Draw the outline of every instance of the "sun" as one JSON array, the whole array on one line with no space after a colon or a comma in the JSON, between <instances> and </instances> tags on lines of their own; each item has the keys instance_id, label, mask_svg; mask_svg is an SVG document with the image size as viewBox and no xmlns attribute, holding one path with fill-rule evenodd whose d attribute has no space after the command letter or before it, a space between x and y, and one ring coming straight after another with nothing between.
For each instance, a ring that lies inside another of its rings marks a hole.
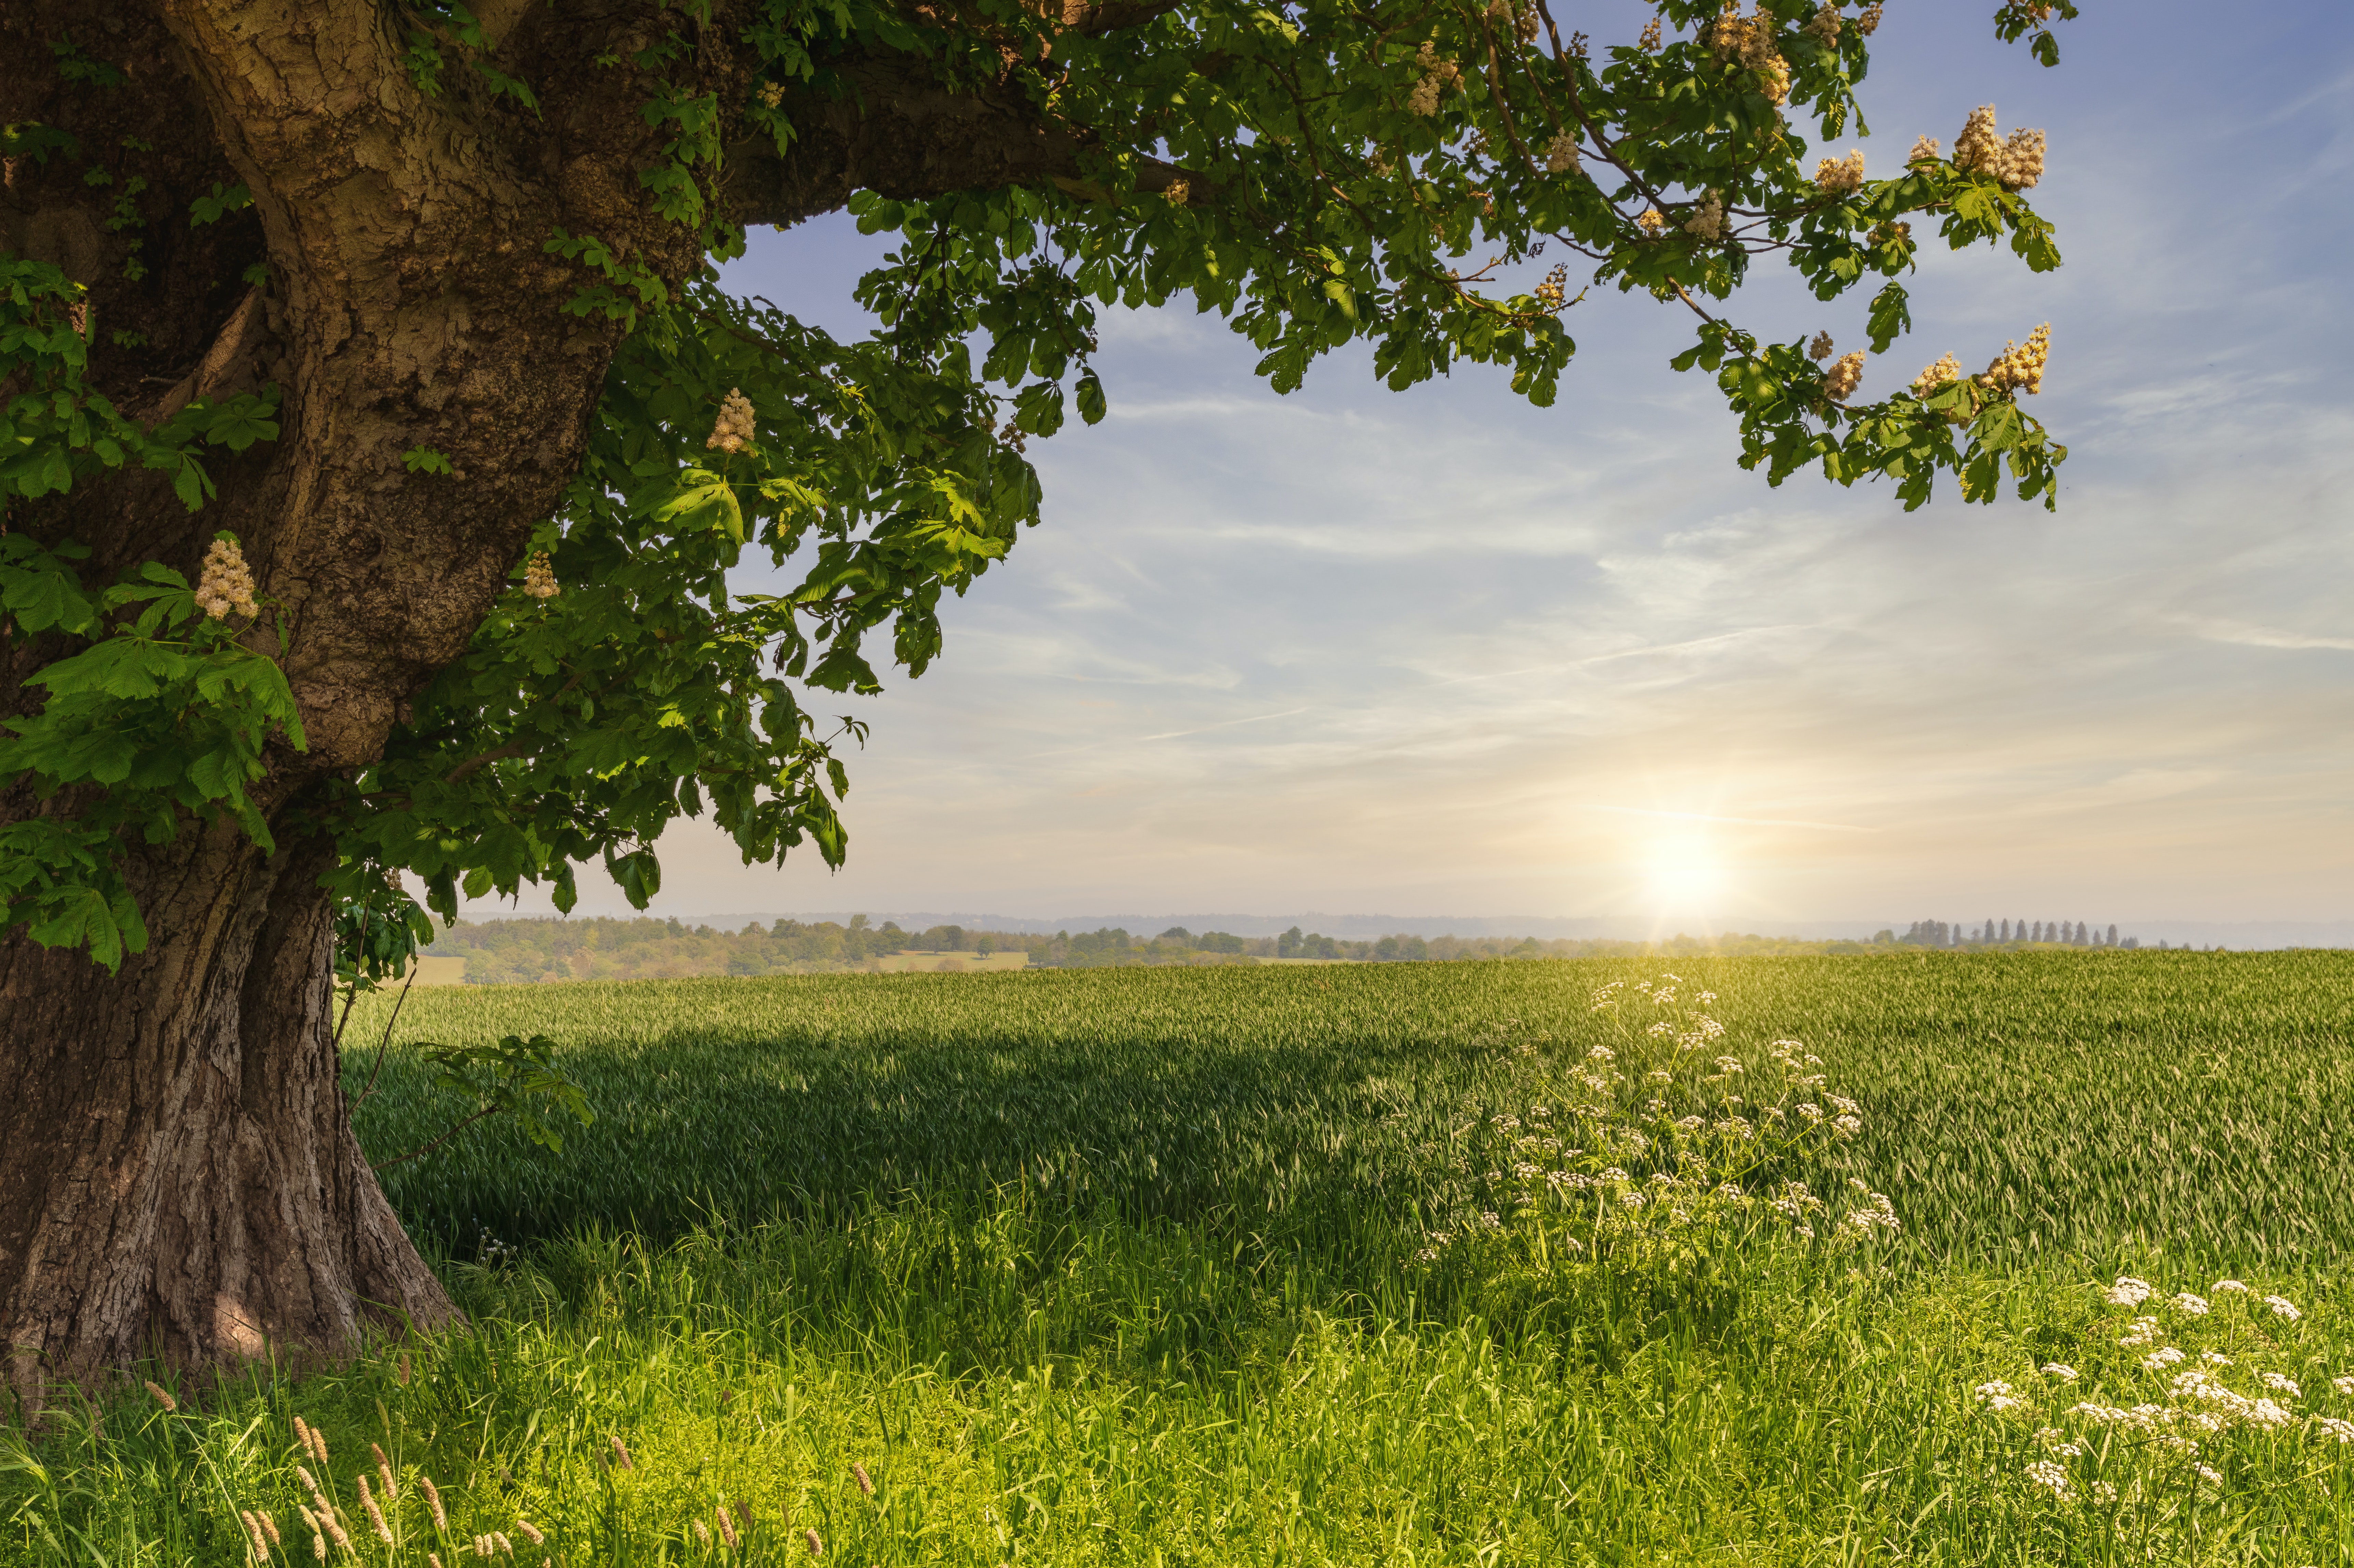
<instances>
[{"instance_id":1,"label":"sun","mask_svg":"<svg viewBox=\"0 0 2354 1568\"><path fill-rule=\"evenodd\" d=\"M1643 872L1645 899L1655 915L1663 916L1711 915L1717 911L1728 889L1728 877L1723 860L1713 845L1699 835L1678 835L1655 842L1644 854Z\"/></svg>"}]
</instances>

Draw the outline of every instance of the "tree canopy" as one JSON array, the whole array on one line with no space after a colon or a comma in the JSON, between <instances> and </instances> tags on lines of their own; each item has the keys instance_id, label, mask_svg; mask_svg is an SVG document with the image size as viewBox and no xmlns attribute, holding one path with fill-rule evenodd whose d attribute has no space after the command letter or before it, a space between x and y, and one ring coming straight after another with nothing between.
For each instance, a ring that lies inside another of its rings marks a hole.
<instances>
[{"instance_id":1,"label":"tree canopy","mask_svg":"<svg viewBox=\"0 0 2354 1568\"><path fill-rule=\"evenodd\" d=\"M431 927L399 883L420 878L432 909L540 882L569 910L578 865L599 862L639 908L660 886L654 841L677 818L708 813L754 863L805 846L843 862L843 745L862 734L826 697L878 690L885 659L918 676L940 652L943 595L963 595L1039 517L1041 492L1023 444L1107 408L1094 358L1098 311L1189 302L1249 339L1274 389L1294 390L1317 358L1360 341L1391 388L1485 364L1541 407L1573 365L1575 312L1633 294L1690 317L1695 336L1672 367L1712 376L1738 428L1738 461L1775 483L1810 467L1838 484L1884 479L1912 509L1948 476L1962 499L2052 498L2060 448L2020 402L2039 388L2047 337L2040 328L1971 375L1950 354L1874 400L1859 398L1864 366L1911 326L1904 282L1924 244L2007 246L2031 270L2060 264L2051 225L2030 207L2043 139L1974 115L1950 152L1925 138L1893 169L1822 154L1862 125L1855 90L1904 16L1829 0L1761 0L1748 16L1697 0L1663 0L1637 38L1565 37L1544 0L1202 0L638 2L416 1L315 9L383 57L387 120L431 161L587 182L652 226L501 218L495 265L559 298L590 346L586 429L509 538L521 540L455 658L425 667L367 739L337 745L293 793L270 788L344 713L285 670L319 599L217 526L220 474L266 471L277 448L325 438L295 381L209 377L189 352L155 364L158 313L203 317L197 350L308 332L327 274L260 132L188 153L159 145L154 80L111 54L104 26L57 26L9 68L5 153L16 219L0 238L0 599L22 686L0 748L0 780L35 802L0 825L0 923L112 968L150 938L124 856L196 831L332 841L343 973L367 980L401 963ZM856 289L880 326L845 341L718 281L750 233L843 207L898 243ZM1869 292L1867 348L1760 340L1726 312L1755 265L1789 264L1820 301ZM375 482L419 509L505 505L503 474L472 468L463 442L379 434ZM2071 4L2009 0L1993 26L2050 65ZM159 6L175 45L201 62L235 55L211 6ZM738 593L727 577L750 550L801 574L785 594ZM140 526L93 539L92 498L143 484ZM35 218L62 190L90 216L88 245L48 240ZM217 120L246 111L236 70L191 66ZM638 139L565 163L601 114ZM1499 281L1543 258L1556 264L1528 293Z\"/></svg>"}]
</instances>

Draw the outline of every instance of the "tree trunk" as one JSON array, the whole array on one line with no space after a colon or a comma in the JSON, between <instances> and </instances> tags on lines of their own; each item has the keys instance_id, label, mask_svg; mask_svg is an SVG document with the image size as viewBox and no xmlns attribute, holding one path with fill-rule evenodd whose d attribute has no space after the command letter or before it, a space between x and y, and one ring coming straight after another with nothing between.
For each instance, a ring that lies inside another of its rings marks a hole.
<instances>
[{"instance_id":1,"label":"tree trunk","mask_svg":"<svg viewBox=\"0 0 2354 1568\"><path fill-rule=\"evenodd\" d=\"M81 1380L150 1353L195 1368L270 1357L297 1364L349 1351L367 1328L438 1327L458 1313L405 1235L351 1133L332 1039L329 900L314 883L333 849L313 842L264 857L226 828L184 842L141 877L155 941L110 978L79 953L45 950L19 939L0 948L0 1311L12 1351L9 1383L37 1407L45 1381Z\"/></svg>"}]
</instances>

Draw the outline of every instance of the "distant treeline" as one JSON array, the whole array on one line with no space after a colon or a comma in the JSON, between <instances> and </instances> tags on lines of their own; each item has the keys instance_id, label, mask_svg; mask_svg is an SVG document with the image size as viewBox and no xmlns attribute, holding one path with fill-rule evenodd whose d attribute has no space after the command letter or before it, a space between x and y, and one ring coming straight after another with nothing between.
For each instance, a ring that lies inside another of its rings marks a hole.
<instances>
[{"instance_id":1,"label":"distant treeline","mask_svg":"<svg viewBox=\"0 0 2354 1568\"><path fill-rule=\"evenodd\" d=\"M2138 941L2080 925L1994 922L1971 931L1933 921L1915 922L1902 937L1887 928L1868 942L1731 933L1707 938L1681 935L1655 941L1396 935L1363 939L1338 938L1294 927L1276 937L1248 937L1174 927L1148 938L1117 927L1048 935L937 926L919 932L855 916L848 923L783 920L726 931L670 918L524 918L460 923L439 932L428 956L463 958L467 984L508 984L563 980L840 972L908 967L907 959L961 954L980 959L1021 953L1029 968L1245 964L1292 961L1363 962L1505 960L1593 957L1855 954L1908 947L1960 948L2046 943L2133 948Z\"/></svg>"},{"instance_id":2,"label":"distant treeline","mask_svg":"<svg viewBox=\"0 0 2354 1568\"><path fill-rule=\"evenodd\" d=\"M1969 948L2043 944L2083 948L2140 948L2142 940L2135 937L2120 938L2117 926L2111 924L2104 929L2083 923L1988 919L1971 928L1933 920L1914 922L1903 936L1898 937L1891 930L1882 930L1875 938L1876 942L1945 948ZM2168 945L2161 940L2156 948L2166 950Z\"/></svg>"}]
</instances>

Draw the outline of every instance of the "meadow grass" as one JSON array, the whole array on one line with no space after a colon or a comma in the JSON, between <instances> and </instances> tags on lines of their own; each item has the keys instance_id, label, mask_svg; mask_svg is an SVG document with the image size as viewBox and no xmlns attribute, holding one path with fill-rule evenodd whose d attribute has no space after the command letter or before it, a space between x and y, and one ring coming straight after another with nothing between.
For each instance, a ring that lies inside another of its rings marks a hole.
<instances>
[{"instance_id":1,"label":"meadow grass","mask_svg":"<svg viewBox=\"0 0 2354 1568\"><path fill-rule=\"evenodd\" d=\"M632 1563L807 1560L886 1563L2354 1563L2354 1452L2320 1423L2354 1417L2354 1301L2339 1277L2354 1233L2345 1135L2353 962L2338 956L2114 953L818 977L423 991L408 998L359 1133L378 1157L428 1139L468 1108L432 1084L415 1043L546 1033L600 1112L553 1155L490 1123L387 1175L388 1192L473 1319L465 1332L386 1341L347 1372L293 1382L259 1372L166 1410L143 1392L58 1411L44 1440L0 1439L0 1563L234 1563L249 1556L238 1510L269 1510L291 1562L313 1558L292 1417L320 1426L351 1552L325 1539L328 1559L456 1564L494 1531L527 1562ZM1862 1108L1863 1128L1798 1173L1827 1192L1853 1173L1891 1195L1905 1230L1864 1248L1756 1245L1702 1278L1576 1266L1503 1282L1416 1262L1465 1132L1592 1047L1596 985L1667 969L1715 992L1728 1043L1802 1039ZM2142 1365L2161 1341L2296 1384L2274 1409L2210 1432L2064 1414L2071 1404L2159 1408L2179 1370ZM387 1003L370 998L346 1035L347 1077L367 1078ZM2187 1288L2211 1311L2175 1308L2141 1343L2132 1324ZM379 1541L353 1483L366 1470L395 1544ZM2120 1274L2156 1287L2148 1304L2105 1299ZM448 1530L434 1529L420 1474L440 1483ZM2076 1479L2039 1484L2028 1467L2063 1462Z\"/></svg>"}]
</instances>

